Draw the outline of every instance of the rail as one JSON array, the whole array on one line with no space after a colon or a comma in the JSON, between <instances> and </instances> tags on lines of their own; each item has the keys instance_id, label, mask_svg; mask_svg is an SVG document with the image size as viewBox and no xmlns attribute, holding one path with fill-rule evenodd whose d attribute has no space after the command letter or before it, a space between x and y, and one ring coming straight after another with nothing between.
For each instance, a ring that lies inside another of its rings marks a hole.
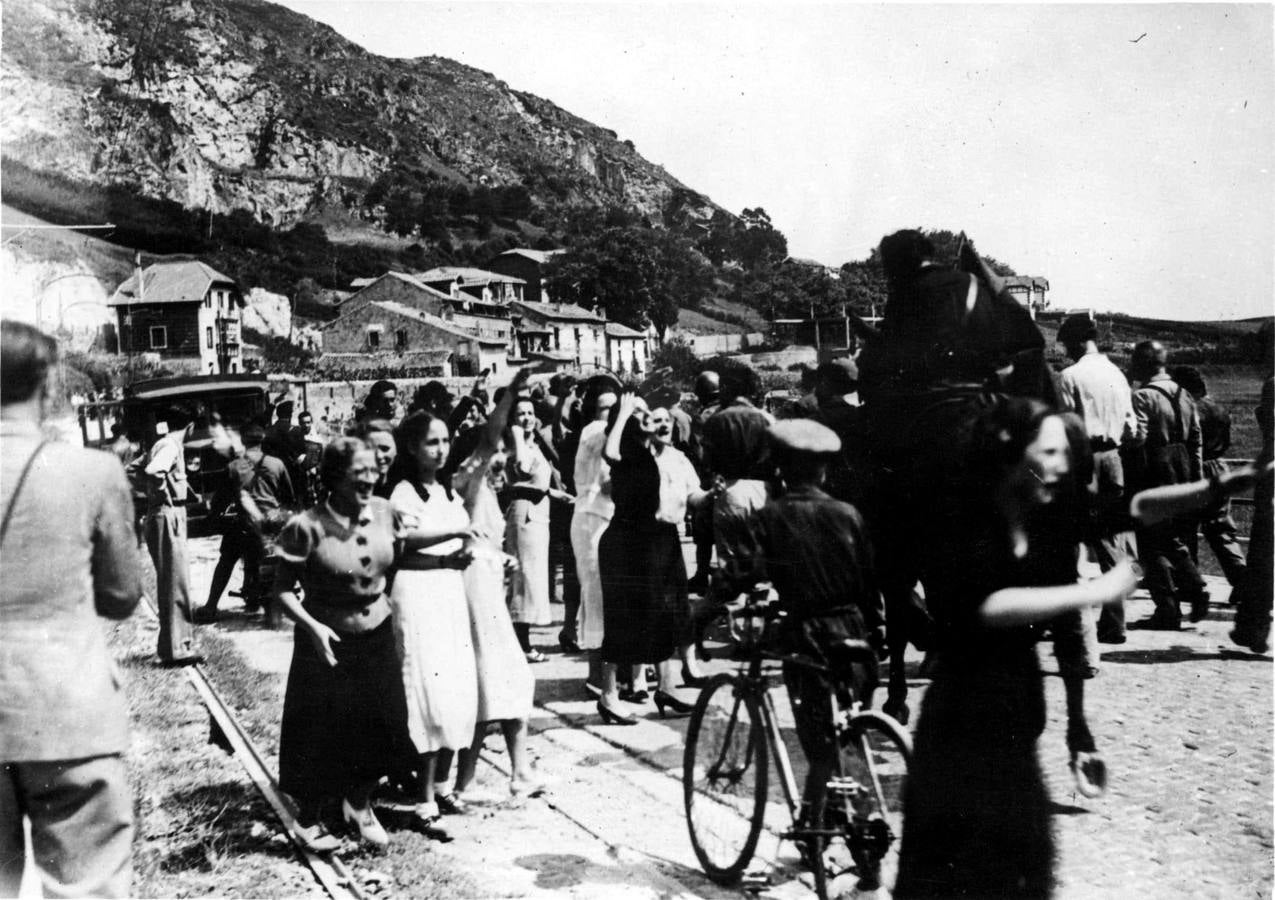
<instances>
[{"instance_id":1,"label":"rail","mask_svg":"<svg viewBox=\"0 0 1275 900\"><path fill-rule=\"evenodd\" d=\"M273 810L293 846L332 900L367 900L368 896L362 889L342 859L334 853L322 857L304 845L298 836L296 819L255 746L208 678L200 663L184 667L184 672L216 724L227 739L252 782ZM151 599L145 596L145 608L158 620L158 612Z\"/></svg>"}]
</instances>

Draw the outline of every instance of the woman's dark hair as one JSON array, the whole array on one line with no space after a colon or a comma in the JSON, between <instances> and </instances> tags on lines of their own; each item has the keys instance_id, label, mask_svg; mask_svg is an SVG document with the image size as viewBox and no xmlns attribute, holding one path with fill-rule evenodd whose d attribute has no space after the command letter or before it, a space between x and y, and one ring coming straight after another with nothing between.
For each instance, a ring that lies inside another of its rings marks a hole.
<instances>
[{"instance_id":1,"label":"woman's dark hair","mask_svg":"<svg viewBox=\"0 0 1275 900\"><path fill-rule=\"evenodd\" d=\"M356 454L369 449L367 443L361 438L349 436L336 438L325 446L319 463L318 476L321 484L329 491L333 490L345 476Z\"/></svg>"},{"instance_id":2,"label":"woman's dark hair","mask_svg":"<svg viewBox=\"0 0 1275 900\"><path fill-rule=\"evenodd\" d=\"M622 388L617 380L609 376L605 378L591 378L587 384L580 403L576 408L579 418L578 427L582 428L596 419L598 401L601 396L607 393L619 394Z\"/></svg>"},{"instance_id":3,"label":"woman's dark hair","mask_svg":"<svg viewBox=\"0 0 1275 900\"><path fill-rule=\"evenodd\" d=\"M1182 365L1169 368L1168 373L1173 381L1185 389L1195 398L1200 398L1208 395L1207 386L1200 372L1193 366Z\"/></svg>"},{"instance_id":4,"label":"woman's dark hair","mask_svg":"<svg viewBox=\"0 0 1275 900\"><path fill-rule=\"evenodd\" d=\"M459 426L465 422L471 410L476 409L482 412L482 408L478 400L471 396L463 396L456 404L447 418L447 423L450 433L457 438L459 434Z\"/></svg>"},{"instance_id":5,"label":"woman's dark hair","mask_svg":"<svg viewBox=\"0 0 1275 900\"><path fill-rule=\"evenodd\" d=\"M920 231L908 229L896 232L883 238L879 247L882 266L888 281L900 281L910 279L922 266L925 261L933 259L936 249L932 241Z\"/></svg>"},{"instance_id":6,"label":"woman's dark hair","mask_svg":"<svg viewBox=\"0 0 1275 900\"><path fill-rule=\"evenodd\" d=\"M414 484L418 481L418 469L413 450L426 436L435 420L447 424L439 417L425 410L417 410L404 418L394 432L397 449L396 457L387 476L387 488L392 491L399 482L406 480ZM442 483L442 469L439 474ZM444 468L449 460L444 460Z\"/></svg>"},{"instance_id":7,"label":"woman's dark hair","mask_svg":"<svg viewBox=\"0 0 1275 900\"><path fill-rule=\"evenodd\" d=\"M54 339L28 324L6 319L0 322L0 403L7 404L24 402L31 399L40 387L46 383L49 371L58 359L57 345Z\"/></svg>"},{"instance_id":8,"label":"woman's dark hair","mask_svg":"<svg viewBox=\"0 0 1275 900\"><path fill-rule=\"evenodd\" d=\"M968 480L967 487L973 496L987 498L993 494L1008 473L1021 463L1027 448L1036 438L1044 421L1053 415L1062 418L1071 452L1071 482L1079 489L1088 485L1092 471L1092 456L1083 424L1077 416L1060 412L1037 400L1023 397L1002 397L975 419L970 437L967 470Z\"/></svg>"}]
</instances>

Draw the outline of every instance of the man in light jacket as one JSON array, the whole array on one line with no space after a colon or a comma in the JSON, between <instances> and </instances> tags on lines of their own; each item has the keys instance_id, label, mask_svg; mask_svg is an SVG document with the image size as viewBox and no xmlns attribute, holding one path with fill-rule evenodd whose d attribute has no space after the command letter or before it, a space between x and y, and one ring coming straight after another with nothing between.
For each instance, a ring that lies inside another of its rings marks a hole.
<instances>
[{"instance_id":1,"label":"man in light jacket","mask_svg":"<svg viewBox=\"0 0 1275 900\"><path fill-rule=\"evenodd\" d=\"M132 800L123 754L127 747L127 711L100 617L122 620L132 612L142 594L129 486L119 461L112 454L42 440L40 428L48 393L48 373L57 356L54 341L27 324L0 322L0 502L5 510L0 535L0 845L0 896L17 896L27 855L34 861L44 897L126 897L131 887ZM25 846L23 818L30 821L30 846Z\"/></svg>"}]
</instances>

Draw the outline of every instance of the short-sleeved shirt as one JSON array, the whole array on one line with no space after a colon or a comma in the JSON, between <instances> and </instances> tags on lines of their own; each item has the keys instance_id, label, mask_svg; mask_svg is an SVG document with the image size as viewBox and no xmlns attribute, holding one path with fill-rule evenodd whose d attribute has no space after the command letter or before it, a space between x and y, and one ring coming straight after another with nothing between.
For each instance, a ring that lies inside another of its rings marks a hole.
<instances>
[{"instance_id":1,"label":"short-sleeved shirt","mask_svg":"<svg viewBox=\"0 0 1275 900\"><path fill-rule=\"evenodd\" d=\"M397 542L401 534L399 519L388 501L374 496L357 519L345 525L333 514L327 503L319 504L293 517L285 526L278 539L276 553L279 559L298 568L298 575L305 592L304 604L346 608L363 606L380 597L385 591L387 571L395 560Z\"/></svg>"}]
</instances>

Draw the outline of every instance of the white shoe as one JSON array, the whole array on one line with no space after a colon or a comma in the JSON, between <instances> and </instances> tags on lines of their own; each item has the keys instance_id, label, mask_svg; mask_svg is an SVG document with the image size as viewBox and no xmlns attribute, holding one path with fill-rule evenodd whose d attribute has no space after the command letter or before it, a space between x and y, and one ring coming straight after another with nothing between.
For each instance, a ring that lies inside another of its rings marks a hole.
<instances>
[{"instance_id":1,"label":"white shoe","mask_svg":"<svg viewBox=\"0 0 1275 900\"><path fill-rule=\"evenodd\" d=\"M342 813L346 825L356 831L363 842L370 844L379 848L386 848L389 843L389 838L384 828L375 817L370 804L364 810L356 810L352 807L347 799L342 799Z\"/></svg>"}]
</instances>

